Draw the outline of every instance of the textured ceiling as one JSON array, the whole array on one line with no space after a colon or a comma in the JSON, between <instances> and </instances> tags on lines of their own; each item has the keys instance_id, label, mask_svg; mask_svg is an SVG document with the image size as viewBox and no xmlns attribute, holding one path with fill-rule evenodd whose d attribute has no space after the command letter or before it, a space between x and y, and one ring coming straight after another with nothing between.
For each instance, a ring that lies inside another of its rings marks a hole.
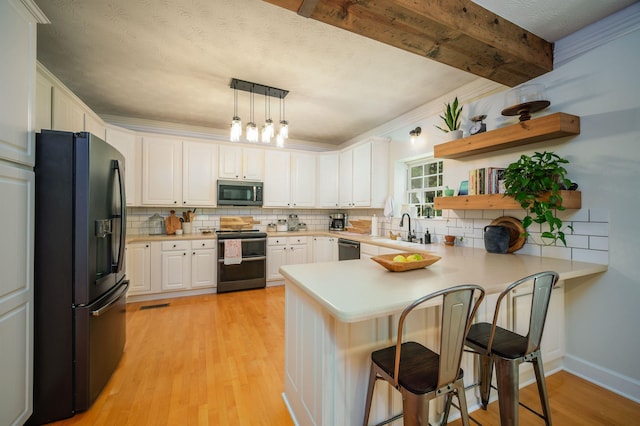
<instances>
[{"instance_id":1,"label":"textured ceiling","mask_svg":"<svg viewBox=\"0 0 640 426\"><path fill-rule=\"evenodd\" d=\"M290 135L297 140L338 145L478 78L473 75L295 14L284 9L256 0L34 0L52 23L38 26L38 60L98 114L227 129L233 113L233 93L228 84L233 77L291 91L286 99L286 118L290 123ZM477 3L549 41L555 41L634 2L630 0L611 0L604 2L593 0L478 0ZM239 114L245 123L249 121L249 93L239 91ZM265 120L264 97L255 97L255 121L259 124ZM278 122L278 101L271 97L271 117Z\"/></svg>"}]
</instances>

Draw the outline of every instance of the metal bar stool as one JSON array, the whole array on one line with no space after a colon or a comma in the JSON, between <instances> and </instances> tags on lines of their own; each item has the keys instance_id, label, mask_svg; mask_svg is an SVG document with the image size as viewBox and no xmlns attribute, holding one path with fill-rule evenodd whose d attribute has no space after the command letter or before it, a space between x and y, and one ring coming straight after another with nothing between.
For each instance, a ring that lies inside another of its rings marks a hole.
<instances>
[{"instance_id":1,"label":"metal bar stool","mask_svg":"<svg viewBox=\"0 0 640 426\"><path fill-rule=\"evenodd\" d=\"M528 407L524 406L545 420L545 425L551 425L551 418L540 346L552 290L560 278L556 272L548 271L525 277L509 285L500 295L497 301L492 323L479 323L471 325L465 344L480 356L481 364L480 390L482 407L486 410L489 400L491 385L492 371L495 363L501 426L518 424L518 405L524 405L519 402L519 365L524 362L532 363L536 378L537 386L543 412L541 415ZM517 287L533 281L531 297L531 307L528 331L525 336L497 326L501 303L504 297Z\"/></svg>"},{"instance_id":2,"label":"metal bar stool","mask_svg":"<svg viewBox=\"0 0 640 426\"><path fill-rule=\"evenodd\" d=\"M486 293L481 287L474 285L461 285L436 292L420 298L405 308L400 317L397 332L397 341L395 345L371 353L371 366L363 424L368 424L374 388L377 380L382 379L389 383L402 394L404 412L378 424L386 424L404 416L404 425L428 425L429 401L441 395L447 395L449 401L451 394L457 395L464 426L469 425L462 370L460 366L465 340L471 321ZM411 341L403 342L403 330L406 317L413 310L422 304L437 297L442 297L440 337L440 352L436 353L419 343Z\"/></svg>"}]
</instances>

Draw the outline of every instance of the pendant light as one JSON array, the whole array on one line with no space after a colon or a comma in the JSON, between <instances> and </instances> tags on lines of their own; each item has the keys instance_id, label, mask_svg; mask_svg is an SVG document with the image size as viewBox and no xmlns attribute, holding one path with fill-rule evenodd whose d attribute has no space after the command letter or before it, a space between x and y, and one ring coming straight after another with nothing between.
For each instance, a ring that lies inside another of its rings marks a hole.
<instances>
[{"instance_id":1,"label":"pendant light","mask_svg":"<svg viewBox=\"0 0 640 426\"><path fill-rule=\"evenodd\" d=\"M280 102L281 116L279 132L279 137L281 137L284 141L284 139L288 139L288 123L285 118L285 102L282 96L280 96Z\"/></svg>"},{"instance_id":2,"label":"pendant light","mask_svg":"<svg viewBox=\"0 0 640 426\"><path fill-rule=\"evenodd\" d=\"M250 96L250 121L247 125L246 130L246 137L249 142L258 142L258 130L256 125L254 121L254 93L251 89Z\"/></svg>"},{"instance_id":3,"label":"pendant light","mask_svg":"<svg viewBox=\"0 0 640 426\"><path fill-rule=\"evenodd\" d=\"M242 131L242 121L238 115L237 108L237 90L238 89L234 88L234 113L231 124L230 129L230 140L233 142L239 142Z\"/></svg>"},{"instance_id":4,"label":"pendant light","mask_svg":"<svg viewBox=\"0 0 640 426\"><path fill-rule=\"evenodd\" d=\"M265 123L262 129L262 143L270 143L271 139L274 135L274 127L273 122L270 115L270 103L269 94L265 94Z\"/></svg>"}]
</instances>

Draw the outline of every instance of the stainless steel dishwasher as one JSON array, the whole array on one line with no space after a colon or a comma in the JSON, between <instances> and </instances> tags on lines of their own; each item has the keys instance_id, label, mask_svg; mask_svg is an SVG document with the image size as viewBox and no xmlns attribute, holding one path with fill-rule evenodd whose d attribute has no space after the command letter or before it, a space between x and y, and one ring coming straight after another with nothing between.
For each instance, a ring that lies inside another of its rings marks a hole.
<instances>
[{"instance_id":1,"label":"stainless steel dishwasher","mask_svg":"<svg viewBox=\"0 0 640 426\"><path fill-rule=\"evenodd\" d=\"M360 259L360 242L341 238L338 239L339 257L339 261L355 259Z\"/></svg>"}]
</instances>

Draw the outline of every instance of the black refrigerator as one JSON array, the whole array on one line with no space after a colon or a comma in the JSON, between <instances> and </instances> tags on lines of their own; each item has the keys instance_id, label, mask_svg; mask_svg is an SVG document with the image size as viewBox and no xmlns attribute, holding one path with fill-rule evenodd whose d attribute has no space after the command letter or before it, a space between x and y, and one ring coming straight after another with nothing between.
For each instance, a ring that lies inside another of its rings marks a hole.
<instances>
[{"instance_id":1,"label":"black refrigerator","mask_svg":"<svg viewBox=\"0 0 640 426\"><path fill-rule=\"evenodd\" d=\"M35 192L34 337L34 395L33 414L26 424L42 424L70 417L89 408L111 377L123 354L126 337L126 294L128 287L124 264L124 250L126 230L126 208L124 184L124 158L116 149L92 134L43 130L36 138Z\"/></svg>"}]
</instances>

